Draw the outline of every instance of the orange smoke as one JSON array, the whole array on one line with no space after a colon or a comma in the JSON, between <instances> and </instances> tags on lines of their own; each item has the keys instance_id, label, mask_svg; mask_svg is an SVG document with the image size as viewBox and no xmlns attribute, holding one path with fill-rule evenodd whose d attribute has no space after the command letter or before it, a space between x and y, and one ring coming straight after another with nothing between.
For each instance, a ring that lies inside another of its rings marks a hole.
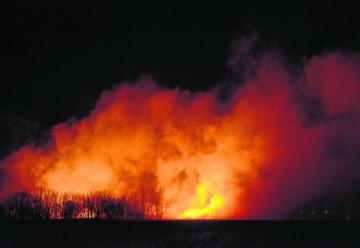
<instances>
[{"instance_id":1,"label":"orange smoke","mask_svg":"<svg viewBox=\"0 0 360 248\"><path fill-rule=\"evenodd\" d=\"M227 108L218 104L213 93L193 94L176 90L165 90L150 82L142 82L134 85L124 84L114 91L103 93L95 110L85 119L57 125L52 132L52 141L44 147L25 147L11 156L7 162L13 161L13 165L8 166L12 174L11 178L16 180L16 184L12 185L11 190L15 188L44 188L63 193L86 193L100 191L108 191L119 195L146 191L146 195L155 195L162 190L162 199L168 205L164 218L223 218L232 216L239 188L236 175L240 173L253 174L252 161L259 161L265 156L261 139L253 134L249 128L256 128L255 117L250 115L254 111L240 104L252 104L245 101L241 101Z\"/></svg>"},{"instance_id":2,"label":"orange smoke","mask_svg":"<svg viewBox=\"0 0 360 248\"><path fill-rule=\"evenodd\" d=\"M227 101L218 101L216 90L198 93L186 91L165 89L148 80L144 80L133 84L125 83L113 90L103 92L96 107L86 118L59 124L52 129L51 138L47 144L38 147L26 146L10 155L0 166L6 171L2 189L3 195L25 189L30 191L40 187L62 193L80 193L85 194L101 191L120 196L131 194L161 200L166 209L163 219L201 218L270 218L279 217L293 206L304 201L323 189L333 179L333 162L326 162L327 156L324 152L324 141L329 133L324 122L313 123L307 119L303 102L299 103L299 97L305 101L310 91L315 98L323 85L309 86L318 73L325 73L308 67L304 76L295 80L276 59L266 56L256 63L256 75L248 78L246 84L238 88ZM336 54L327 57L314 59L308 66L330 66L330 70L342 65L343 56ZM332 103L330 111L344 111L348 105L342 100L342 105L338 107ZM331 101L331 90L326 90L326 101ZM334 124L330 124L329 130L334 130ZM341 73L354 73L350 69ZM336 60L332 65L329 59Z\"/></svg>"}]
</instances>

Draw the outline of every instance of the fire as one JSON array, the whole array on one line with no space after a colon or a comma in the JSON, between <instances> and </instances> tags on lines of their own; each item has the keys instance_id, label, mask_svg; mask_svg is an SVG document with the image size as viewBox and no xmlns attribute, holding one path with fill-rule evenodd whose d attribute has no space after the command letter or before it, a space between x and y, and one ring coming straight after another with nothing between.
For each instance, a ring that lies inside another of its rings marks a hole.
<instances>
[{"instance_id":1,"label":"fire","mask_svg":"<svg viewBox=\"0 0 360 248\"><path fill-rule=\"evenodd\" d=\"M94 209L97 197L92 206L88 198L102 191L105 197L103 203L107 205L109 195L117 200L112 206L121 206L125 202L136 211L129 212L129 216L142 214L150 218L178 219L261 218L271 218L288 211L290 207L305 201L334 181L334 175L346 168L344 158L350 165L359 159L350 150L357 146L360 135L347 130L357 130L360 97L357 89L360 79L354 62L348 63L347 58L338 54L334 54L320 58L316 57L309 62L301 78L297 79L277 60L266 56L258 62L252 62L255 73L227 99L220 101L216 90L194 93L184 90L162 88L152 81L146 80L135 83L123 83L114 90L103 92L94 110L85 118L58 124L52 130L50 139L40 146L28 145L13 153L1 162L1 196L24 190L31 192L44 189L64 195L71 200L66 203L70 209L76 209L74 203L81 198L85 209L79 216L91 216L100 215ZM336 150L337 146L328 148L331 141L344 137L342 141L348 149ZM316 119L313 113L307 112L314 100L322 104ZM338 81L347 92L351 92L351 97L342 96L339 90Z\"/></svg>"},{"instance_id":2,"label":"fire","mask_svg":"<svg viewBox=\"0 0 360 248\"><path fill-rule=\"evenodd\" d=\"M235 177L238 173L252 170L250 164L252 159L261 159L262 153L253 137L240 128L242 115L236 107L223 112L212 93L203 93L192 95L188 92L164 90L152 82L144 82L133 86L124 84L114 91L103 94L95 110L86 118L78 122L59 124L52 130L52 140L43 147L25 147L16 153L8 160L10 178L17 179L18 183L7 189L13 191L25 189L32 191L41 188L64 194L90 194L96 192L103 192L120 197L135 196L144 205L143 209L166 209L162 218L170 219L185 218L226 218L232 215L234 210L233 206L239 191ZM245 143L250 144L250 149L241 150Z\"/></svg>"},{"instance_id":3,"label":"fire","mask_svg":"<svg viewBox=\"0 0 360 248\"><path fill-rule=\"evenodd\" d=\"M179 219L209 219L215 217L218 210L224 206L224 198L219 194L215 193L211 194L211 187L210 182L205 182L199 185L198 185L197 189L196 198L192 201L191 208L187 209L187 210L180 214Z\"/></svg>"}]
</instances>

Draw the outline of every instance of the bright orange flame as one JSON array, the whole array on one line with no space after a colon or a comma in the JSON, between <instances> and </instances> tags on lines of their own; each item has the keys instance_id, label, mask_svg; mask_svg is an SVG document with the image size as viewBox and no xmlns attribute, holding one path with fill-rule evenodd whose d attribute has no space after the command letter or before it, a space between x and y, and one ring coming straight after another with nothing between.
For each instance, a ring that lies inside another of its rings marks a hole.
<instances>
[{"instance_id":1,"label":"bright orange flame","mask_svg":"<svg viewBox=\"0 0 360 248\"><path fill-rule=\"evenodd\" d=\"M1 195L24 189L44 188L62 193L78 193L85 194L101 191L120 197L134 196L140 202L152 203L141 207L152 210L152 206L157 204L167 208L162 217L166 219L231 218L264 218L276 216L277 211L288 208L290 202L300 202L316 191L310 187L308 192L302 189L317 180L317 173L323 170L314 153L322 154L325 134L316 126L304 126L303 115L294 99L293 87L300 87L292 82L290 76L275 62L265 60L264 65L257 70L257 76L234 92L233 96L226 101L218 101L217 95L212 91L193 94L187 91L164 89L149 81L121 85L117 89L103 93L95 109L83 120L59 124L53 128L49 142L41 147L27 146L9 156L1 165L6 170Z\"/></svg>"},{"instance_id":2,"label":"bright orange flame","mask_svg":"<svg viewBox=\"0 0 360 248\"><path fill-rule=\"evenodd\" d=\"M166 209L163 218L171 219L184 218L225 218L231 216L233 210L232 206L239 192L235 176L239 173L248 171L251 167L252 160L261 158L259 143L252 135L246 134L246 119L238 118L243 114L235 109L226 114L217 113L218 104L212 93L203 93L194 97L185 92L163 90L150 82L133 86L123 85L113 92L104 94L95 110L87 117L78 122L57 125L52 132L52 141L44 147L38 148L25 147L12 157L17 166L9 166L9 171L13 171L13 178L18 178L18 184L12 186L11 190L43 188L64 194L70 193L85 194L96 192L106 192L120 197L128 194L137 195L142 199L165 205ZM136 103L131 99L137 99Z\"/></svg>"},{"instance_id":3,"label":"bright orange flame","mask_svg":"<svg viewBox=\"0 0 360 248\"><path fill-rule=\"evenodd\" d=\"M191 207L179 215L179 219L201 219L205 218L206 219L215 217L218 210L224 206L224 198L220 195L216 193L211 193L212 189L211 188L210 182L205 182L197 186L197 191L196 198L192 202Z\"/></svg>"},{"instance_id":4,"label":"bright orange flame","mask_svg":"<svg viewBox=\"0 0 360 248\"><path fill-rule=\"evenodd\" d=\"M57 125L52 132L52 141L44 147L36 148L25 147L6 162L14 162L16 166L9 166L9 172L13 171L13 178L18 178L18 183L12 186L11 190L43 188L62 193L75 193L86 194L99 191L107 192L120 197L127 194L137 195L146 201L167 206L163 218L171 219L200 218L228 218L233 214L235 202L241 191L236 177L240 174L246 175L249 181L253 174L252 169L253 160L262 161L263 139L253 134L254 120L252 106L245 101L240 101L225 113L218 112L219 106L213 94L204 92L193 97L186 92L164 90L149 82L135 86L123 85L113 92L103 94L97 107L90 115L79 122Z\"/></svg>"},{"instance_id":5,"label":"bright orange flame","mask_svg":"<svg viewBox=\"0 0 360 248\"><path fill-rule=\"evenodd\" d=\"M94 110L85 118L79 121L72 120L54 127L49 142L41 146L25 146L0 163L1 196L24 189L30 191L40 187L62 193L80 193L85 194L102 191L123 199L130 195L143 204L141 209L161 213L162 209L152 209L154 205L166 208L163 218L271 218L287 211L290 207L305 201L334 181L335 174L348 175L356 168L359 135L355 131L359 125L360 101L360 79L358 59L336 53L321 57L316 56L309 61L301 75L287 70L293 66L283 66L281 61L267 54L250 58L245 67L249 69L245 83L240 87L225 101L219 101L215 91L192 93L178 89L172 90L161 88L148 79L132 84L123 84L111 91L104 92ZM236 73L246 68L237 68L237 63L243 64L248 55L243 56L249 45L247 40L230 63ZM336 145L332 144L331 140L336 140Z\"/></svg>"}]
</instances>

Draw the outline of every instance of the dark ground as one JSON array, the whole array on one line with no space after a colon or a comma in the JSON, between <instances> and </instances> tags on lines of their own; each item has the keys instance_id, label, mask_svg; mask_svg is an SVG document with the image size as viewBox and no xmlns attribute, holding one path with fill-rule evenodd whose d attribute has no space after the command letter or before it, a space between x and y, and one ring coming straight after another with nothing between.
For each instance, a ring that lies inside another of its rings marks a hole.
<instances>
[{"instance_id":1,"label":"dark ground","mask_svg":"<svg viewBox=\"0 0 360 248\"><path fill-rule=\"evenodd\" d=\"M360 243L359 230L360 222L340 221L212 221L109 221L101 220L97 221L89 220L63 221L49 221L5 222L1 223L0 247L235 247L355 247L359 247Z\"/></svg>"}]
</instances>

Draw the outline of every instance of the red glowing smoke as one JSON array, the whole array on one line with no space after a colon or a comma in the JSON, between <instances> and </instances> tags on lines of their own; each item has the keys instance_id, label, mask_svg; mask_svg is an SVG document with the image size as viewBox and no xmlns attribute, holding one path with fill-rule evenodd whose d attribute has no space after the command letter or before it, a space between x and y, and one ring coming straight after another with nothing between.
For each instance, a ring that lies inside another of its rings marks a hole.
<instances>
[{"instance_id":1,"label":"red glowing smoke","mask_svg":"<svg viewBox=\"0 0 360 248\"><path fill-rule=\"evenodd\" d=\"M231 61L234 69L239 60L247 69L234 72L241 73L245 83L237 87L226 101L218 100L218 90L214 89L207 92L192 93L188 91L165 89L150 80L122 84L113 90L103 92L94 110L85 119L58 124L52 130L51 140L39 147L26 146L8 156L0 165L5 174L1 187L2 196L15 191L43 188L63 193L89 193L99 191L110 192L120 196L130 193L144 195L151 199L161 199L168 205L164 218L280 218L285 216L291 209L320 194L330 186L340 187L356 179L360 154L360 133L358 129L360 122L360 64L357 56L338 53L312 57L300 70L291 69L277 56L267 54L253 58L240 58L244 55L243 46Z\"/></svg>"}]
</instances>

